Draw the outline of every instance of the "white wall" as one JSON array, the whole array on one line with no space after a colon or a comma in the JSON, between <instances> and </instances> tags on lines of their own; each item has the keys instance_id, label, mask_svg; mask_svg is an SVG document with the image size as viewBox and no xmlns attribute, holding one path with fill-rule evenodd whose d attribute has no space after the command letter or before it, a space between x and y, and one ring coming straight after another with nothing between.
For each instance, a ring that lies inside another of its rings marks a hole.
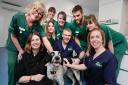
<instances>
[{"instance_id":1,"label":"white wall","mask_svg":"<svg viewBox=\"0 0 128 85\"><path fill-rule=\"evenodd\" d=\"M0 9L0 47L4 47L6 43L6 41L8 34L8 28L12 15L16 12L10 12L12 11L5 10L1 8Z\"/></svg>"},{"instance_id":2,"label":"white wall","mask_svg":"<svg viewBox=\"0 0 128 85\"><path fill-rule=\"evenodd\" d=\"M112 27L114 30L119 31L120 31L120 25L121 18L122 8L122 4L121 0L100 0L99 3L99 21L111 19L117 19L119 23L120 24L111 25L109 26Z\"/></svg>"},{"instance_id":3,"label":"white wall","mask_svg":"<svg viewBox=\"0 0 128 85\"><path fill-rule=\"evenodd\" d=\"M123 5L122 10L122 14L121 18L122 16L121 25L121 29L122 31L125 35L125 37L126 35L128 39L128 0L123 0L122 6Z\"/></svg>"}]
</instances>

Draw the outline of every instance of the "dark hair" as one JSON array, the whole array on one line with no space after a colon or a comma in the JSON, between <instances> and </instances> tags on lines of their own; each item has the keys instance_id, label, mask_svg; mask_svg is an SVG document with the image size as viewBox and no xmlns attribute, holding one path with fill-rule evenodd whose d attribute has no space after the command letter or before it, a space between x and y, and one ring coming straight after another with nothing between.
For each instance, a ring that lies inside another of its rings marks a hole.
<instances>
[{"instance_id":1,"label":"dark hair","mask_svg":"<svg viewBox=\"0 0 128 85\"><path fill-rule=\"evenodd\" d=\"M79 5L77 5L73 7L72 12L73 13L74 13L78 11L81 11L79 12L83 13L83 10L81 6Z\"/></svg>"},{"instance_id":2,"label":"dark hair","mask_svg":"<svg viewBox=\"0 0 128 85\"><path fill-rule=\"evenodd\" d=\"M45 30L47 36L48 34L48 29L49 23L52 23L54 26L54 24L53 20L52 20L48 21L48 23L46 25Z\"/></svg>"},{"instance_id":3,"label":"dark hair","mask_svg":"<svg viewBox=\"0 0 128 85\"><path fill-rule=\"evenodd\" d=\"M63 15L63 20L67 21L66 20L66 13L64 11L60 11L57 16L58 19L59 15Z\"/></svg>"},{"instance_id":4,"label":"dark hair","mask_svg":"<svg viewBox=\"0 0 128 85\"><path fill-rule=\"evenodd\" d=\"M88 23L92 23L93 22L96 26L100 27L98 22L94 14L92 14L88 15L85 19L85 21L84 21L87 26Z\"/></svg>"},{"instance_id":5,"label":"dark hair","mask_svg":"<svg viewBox=\"0 0 128 85\"><path fill-rule=\"evenodd\" d=\"M43 50L43 47L42 42L43 44L42 38L39 34L38 32L33 32L35 33L31 33L28 38L25 46L25 51L30 54L32 52L31 43L31 42L33 35L35 35L39 36L39 37L41 41L40 51L41 50Z\"/></svg>"},{"instance_id":6,"label":"dark hair","mask_svg":"<svg viewBox=\"0 0 128 85\"><path fill-rule=\"evenodd\" d=\"M56 11L55 7L49 7L48 12L51 12L56 13Z\"/></svg>"}]
</instances>

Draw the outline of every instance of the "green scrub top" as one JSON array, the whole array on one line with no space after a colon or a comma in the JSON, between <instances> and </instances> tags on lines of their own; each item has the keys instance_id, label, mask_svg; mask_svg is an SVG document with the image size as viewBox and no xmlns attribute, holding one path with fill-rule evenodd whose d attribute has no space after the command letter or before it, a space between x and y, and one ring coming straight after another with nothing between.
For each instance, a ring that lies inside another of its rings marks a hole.
<instances>
[{"instance_id":1,"label":"green scrub top","mask_svg":"<svg viewBox=\"0 0 128 85\"><path fill-rule=\"evenodd\" d=\"M106 47L108 50L108 45L109 41L113 40L112 39L112 37L109 27L104 24L100 24L100 28L105 34L105 49Z\"/></svg>"},{"instance_id":2,"label":"green scrub top","mask_svg":"<svg viewBox=\"0 0 128 85\"><path fill-rule=\"evenodd\" d=\"M52 46L54 45L55 39L51 36L52 37L48 38L49 41Z\"/></svg>"},{"instance_id":3,"label":"green scrub top","mask_svg":"<svg viewBox=\"0 0 128 85\"><path fill-rule=\"evenodd\" d=\"M8 31L8 35L7 44L6 42L7 49L14 51L18 51L14 44L13 43L11 39L11 33L15 34L22 49L24 49L27 39L30 33L37 32L39 33L41 37L44 37L45 35L43 27L38 23L33 23L33 26L30 28L28 28L27 21L26 20L25 13L20 12L16 14L12 17L12 18Z\"/></svg>"},{"instance_id":4,"label":"green scrub top","mask_svg":"<svg viewBox=\"0 0 128 85\"><path fill-rule=\"evenodd\" d=\"M116 55L120 54L124 54L127 48L127 43L126 39L124 35L114 30L108 26L102 24L101 27L103 29L109 29L109 31L111 35L111 39L113 43L114 51L115 56ZM107 36L108 38L108 35Z\"/></svg>"},{"instance_id":5,"label":"green scrub top","mask_svg":"<svg viewBox=\"0 0 128 85\"><path fill-rule=\"evenodd\" d=\"M70 29L70 25L71 26L69 22L65 22L64 27L62 28L59 27L58 22L55 24L55 31L56 39L61 39L62 37L62 35L63 29L68 29L66 28Z\"/></svg>"},{"instance_id":6,"label":"green scrub top","mask_svg":"<svg viewBox=\"0 0 128 85\"><path fill-rule=\"evenodd\" d=\"M80 43L82 50L86 50L87 48L87 33L88 35L87 31L86 24L83 23L81 27L75 22L75 21L74 19L71 23L71 29L73 33L73 36L78 38L80 41ZM83 19L87 18L85 17L87 16L83 16Z\"/></svg>"}]
</instances>

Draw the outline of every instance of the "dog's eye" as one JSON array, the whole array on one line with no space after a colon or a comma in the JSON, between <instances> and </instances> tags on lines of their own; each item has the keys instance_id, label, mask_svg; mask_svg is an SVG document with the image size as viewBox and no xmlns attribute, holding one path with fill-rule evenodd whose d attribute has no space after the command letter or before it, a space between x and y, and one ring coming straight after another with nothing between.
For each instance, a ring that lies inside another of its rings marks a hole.
<instances>
[{"instance_id":1,"label":"dog's eye","mask_svg":"<svg viewBox=\"0 0 128 85\"><path fill-rule=\"evenodd\" d=\"M56 54L53 52L51 52L50 55L53 56Z\"/></svg>"}]
</instances>

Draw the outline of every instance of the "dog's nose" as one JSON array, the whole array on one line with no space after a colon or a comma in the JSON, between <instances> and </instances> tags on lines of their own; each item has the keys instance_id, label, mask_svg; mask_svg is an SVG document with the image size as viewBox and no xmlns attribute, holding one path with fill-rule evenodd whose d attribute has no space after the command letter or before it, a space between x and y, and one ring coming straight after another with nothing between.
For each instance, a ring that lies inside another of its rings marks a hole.
<instances>
[{"instance_id":1,"label":"dog's nose","mask_svg":"<svg viewBox=\"0 0 128 85\"><path fill-rule=\"evenodd\" d=\"M54 59L59 60L59 57L58 56Z\"/></svg>"}]
</instances>

